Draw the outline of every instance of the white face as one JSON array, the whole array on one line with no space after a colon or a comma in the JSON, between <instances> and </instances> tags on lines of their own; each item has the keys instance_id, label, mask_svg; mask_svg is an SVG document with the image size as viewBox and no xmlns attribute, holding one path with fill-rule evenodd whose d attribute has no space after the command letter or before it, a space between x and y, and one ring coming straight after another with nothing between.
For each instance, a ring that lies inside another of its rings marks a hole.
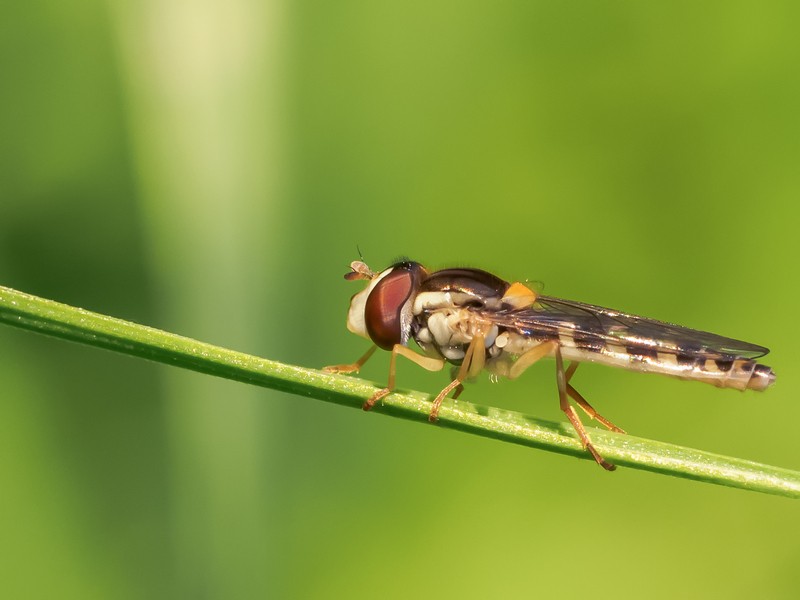
<instances>
[{"instance_id":1,"label":"white face","mask_svg":"<svg viewBox=\"0 0 800 600\"><path fill-rule=\"evenodd\" d=\"M347 327L349 331L370 340L370 337L367 331L365 319L365 309L367 298L379 281L391 272L394 268L390 267L372 279L366 288L352 297L347 322Z\"/></svg>"}]
</instances>

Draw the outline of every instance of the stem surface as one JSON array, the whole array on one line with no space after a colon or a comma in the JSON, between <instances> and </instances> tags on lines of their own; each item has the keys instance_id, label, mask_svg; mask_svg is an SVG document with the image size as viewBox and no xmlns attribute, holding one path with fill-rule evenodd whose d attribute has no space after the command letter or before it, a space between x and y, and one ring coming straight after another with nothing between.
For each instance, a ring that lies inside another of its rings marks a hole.
<instances>
[{"instance_id":1,"label":"stem surface","mask_svg":"<svg viewBox=\"0 0 800 600\"><path fill-rule=\"evenodd\" d=\"M160 330L66 305L0 286L0 322L49 335L212 375L360 409L364 401L375 393L377 387L363 380L280 363L205 343ZM660 442L592 428L593 444L603 456L618 465L716 484L800 499L800 472ZM546 421L518 413L460 401L441 406L438 426L586 459L592 458L582 447L570 424ZM427 423L431 405L429 395L419 391L392 392L374 409L380 413Z\"/></svg>"}]
</instances>

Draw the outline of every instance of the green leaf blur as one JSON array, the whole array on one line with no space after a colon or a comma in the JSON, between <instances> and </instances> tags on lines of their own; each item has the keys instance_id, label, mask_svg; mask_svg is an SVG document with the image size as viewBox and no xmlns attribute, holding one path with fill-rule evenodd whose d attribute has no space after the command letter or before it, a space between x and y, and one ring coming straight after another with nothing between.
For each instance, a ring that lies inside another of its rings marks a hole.
<instances>
[{"instance_id":1,"label":"green leaf blur","mask_svg":"<svg viewBox=\"0 0 800 600\"><path fill-rule=\"evenodd\" d=\"M589 366L580 368L575 384L599 410L632 434L798 470L799 388L791 361L800 331L796 309L800 179L800 49L797 4L777 1L689 3L585 2L430 3L222 1L204 3L34 0L5 6L0 25L0 284L277 360L314 367L356 359L366 345L343 327L348 298L360 287L341 278L360 247L373 269L404 253L433 267L472 264L509 278L544 281L546 293L627 310L767 345L778 383L760 395ZM800 521L794 501L624 470L609 475L593 464L291 397L4 328L0 332L0 596L12 598L316 598L501 597L794 598ZM463 397L496 398L498 406L560 421L552 365L543 364L515 382L470 384ZM447 376L400 365L400 387L436 391ZM361 374L366 380L384 381L389 360L375 357Z\"/></svg>"}]
</instances>

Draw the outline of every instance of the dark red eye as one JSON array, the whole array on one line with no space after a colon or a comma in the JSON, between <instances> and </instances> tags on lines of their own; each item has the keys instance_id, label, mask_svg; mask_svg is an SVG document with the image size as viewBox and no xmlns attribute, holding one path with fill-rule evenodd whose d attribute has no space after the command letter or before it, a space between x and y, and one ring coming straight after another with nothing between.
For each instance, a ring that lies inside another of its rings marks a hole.
<instances>
[{"instance_id":1,"label":"dark red eye","mask_svg":"<svg viewBox=\"0 0 800 600\"><path fill-rule=\"evenodd\" d=\"M368 334L375 344L385 350L391 350L394 345L404 341L403 328L403 310L412 292L414 285L414 276L411 271L400 268L397 268L381 279L369 295L365 307L365 322Z\"/></svg>"}]
</instances>

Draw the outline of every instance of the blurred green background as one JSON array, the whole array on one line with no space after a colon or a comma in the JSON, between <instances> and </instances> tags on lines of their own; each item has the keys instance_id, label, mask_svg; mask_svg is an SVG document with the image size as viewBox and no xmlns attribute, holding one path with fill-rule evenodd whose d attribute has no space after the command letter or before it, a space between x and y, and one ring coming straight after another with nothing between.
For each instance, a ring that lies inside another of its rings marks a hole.
<instances>
[{"instance_id":1,"label":"blurred green background","mask_svg":"<svg viewBox=\"0 0 800 600\"><path fill-rule=\"evenodd\" d=\"M343 326L349 298L360 286L341 279L358 246L376 270L403 253L434 267L472 264L508 278L545 281L545 292L669 320L770 346L778 383L762 396L587 365L575 384L601 412L635 435L799 469L797 356L800 165L800 10L795 2L366 2L31 0L3 6L0 31L0 284L259 355L311 367L354 360L367 346ZM607 474L591 463L214 379L4 327L0 331L0 590L4 598L315 598L502 597L795 598L800 582L797 502L628 470ZM464 398L560 421L552 365L542 365L518 381L469 385ZM400 386L437 392L447 378L401 363ZM389 357L381 355L365 367L362 377L385 382Z\"/></svg>"}]
</instances>

